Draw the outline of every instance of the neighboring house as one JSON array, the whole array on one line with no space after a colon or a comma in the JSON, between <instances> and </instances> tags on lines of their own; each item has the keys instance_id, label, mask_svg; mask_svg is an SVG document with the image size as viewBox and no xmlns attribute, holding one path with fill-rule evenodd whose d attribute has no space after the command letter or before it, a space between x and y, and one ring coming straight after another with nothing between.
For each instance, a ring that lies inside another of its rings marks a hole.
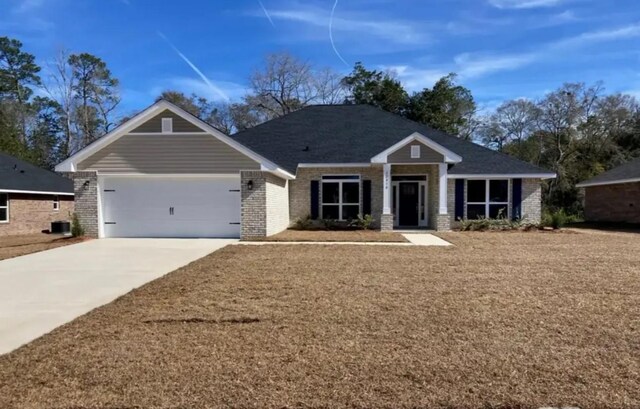
<instances>
[{"instance_id":1,"label":"neighboring house","mask_svg":"<svg viewBox=\"0 0 640 409\"><path fill-rule=\"evenodd\" d=\"M627 163L603 173L589 180L578 184L577 187L584 188L584 205L585 217L586 221L605 222L622 222L640 224L640 157Z\"/></svg>"},{"instance_id":2,"label":"neighboring house","mask_svg":"<svg viewBox=\"0 0 640 409\"><path fill-rule=\"evenodd\" d=\"M354 105L310 106L230 137L167 101L159 101L56 167L59 172L72 172L75 182L76 210L87 233L99 237L258 237L277 233L303 217L345 220L371 213L380 229L409 228L451 229L458 219L499 216L539 221L541 212L541 179L556 177L551 172L370 106Z\"/></svg>"},{"instance_id":3,"label":"neighboring house","mask_svg":"<svg viewBox=\"0 0 640 409\"><path fill-rule=\"evenodd\" d=\"M51 221L64 220L69 220L74 209L73 198L73 182L66 178L6 154L0 152L0 235L28 234L41 232L50 229Z\"/></svg>"}]
</instances>

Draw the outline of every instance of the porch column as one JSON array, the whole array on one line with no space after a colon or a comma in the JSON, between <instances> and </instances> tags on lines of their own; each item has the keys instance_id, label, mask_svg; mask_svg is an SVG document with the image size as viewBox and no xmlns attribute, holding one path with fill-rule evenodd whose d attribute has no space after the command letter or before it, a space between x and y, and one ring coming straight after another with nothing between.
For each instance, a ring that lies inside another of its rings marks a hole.
<instances>
[{"instance_id":1,"label":"porch column","mask_svg":"<svg viewBox=\"0 0 640 409\"><path fill-rule=\"evenodd\" d=\"M439 166L439 214L444 215L448 214L447 201L447 186L448 182L447 178L448 172L448 167L447 163L440 163Z\"/></svg>"},{"instance_id":2,"label":"porch column","mask_svg":"<svg viewBox=\"0 0 640 409\"><path fill-rule=\"evenodd\" d=\"M384 164L383 167L383 214L391 214L391 164Z\"/></svg>"},{"instance_id":3,"label":"porch column","mask_svg":"<svg viewBox=\"0 0 640 409\"><path fill-rule=\"evenodd\" d=\"M383 166L383 209L380 222L380 227L381 231L393 231L393 216L391 213L391 164L386 164L386 162Z\"/></svg>"}]
</instances>

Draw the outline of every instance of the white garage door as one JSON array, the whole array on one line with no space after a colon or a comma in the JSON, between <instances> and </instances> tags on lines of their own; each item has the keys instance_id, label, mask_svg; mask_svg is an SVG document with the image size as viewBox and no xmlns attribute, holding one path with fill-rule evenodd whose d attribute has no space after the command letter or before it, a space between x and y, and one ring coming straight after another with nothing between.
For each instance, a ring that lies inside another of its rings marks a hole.
<instances>
[{"instance_id":1,"label":"white garage door","mask_svg":"<svg viewBox=\"0 0 640 409\"><path fill-rule=\"evenodd\" d=\"M102 218L105 237L240 237L240 176L224 176L215 177L165 177L109 176L101 179Z\"/></svg>"}]
</instances>

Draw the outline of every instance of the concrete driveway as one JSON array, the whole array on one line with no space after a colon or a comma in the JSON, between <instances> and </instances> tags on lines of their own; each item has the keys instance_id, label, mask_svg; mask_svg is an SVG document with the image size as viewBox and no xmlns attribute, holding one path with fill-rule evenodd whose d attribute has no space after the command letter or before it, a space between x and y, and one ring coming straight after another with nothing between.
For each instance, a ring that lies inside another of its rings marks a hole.
<instances>
[{"instance_id":1,"label":"concrete driveway","mask_svg":"<svg viewBox=\"0 0 640 409\"><path fill-rule=\"evenodd\" d=\"M223 239L104 239L91 241L6 260L0 262L0 355L12 350L97 307L108 303L127 292L236 241Z\"/></svg>"}]
</instances>

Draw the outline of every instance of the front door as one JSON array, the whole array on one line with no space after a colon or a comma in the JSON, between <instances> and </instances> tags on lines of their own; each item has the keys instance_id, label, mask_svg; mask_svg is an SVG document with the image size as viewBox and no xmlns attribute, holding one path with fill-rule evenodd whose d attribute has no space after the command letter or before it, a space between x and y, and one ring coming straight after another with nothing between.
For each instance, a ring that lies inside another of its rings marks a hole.
<instances>
[{"instance_id":1,"label":"front door","mask_svg":"<svg viewBox=\"0 0 640 409\"><path fill-rule=\"evenodd\" d=\"M419 226L419 182L399 182L399 198L398 221L400 226Z\"/></svg>"}]
</instances>

